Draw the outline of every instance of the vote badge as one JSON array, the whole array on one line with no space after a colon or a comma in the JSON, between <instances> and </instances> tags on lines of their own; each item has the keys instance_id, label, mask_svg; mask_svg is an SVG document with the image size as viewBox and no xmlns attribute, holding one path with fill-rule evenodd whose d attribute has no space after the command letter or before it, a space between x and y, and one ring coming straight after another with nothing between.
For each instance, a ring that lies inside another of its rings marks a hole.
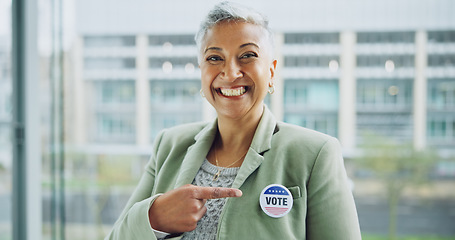
<instances>
[{"instance_id":1,"label":"vote badge","mask_svg":"<svg viewBox=\"0 0 455 240\"><path fill-rule=\"evenodd\" d=\"M264 188L260 196L260 205L263 211L269 216L275 218L279 218L285 216L292 209L293 203L293 199L292 195L289 190L285 187L281 185L277 184L271 184Z\"/></svg>"}]
</instances>

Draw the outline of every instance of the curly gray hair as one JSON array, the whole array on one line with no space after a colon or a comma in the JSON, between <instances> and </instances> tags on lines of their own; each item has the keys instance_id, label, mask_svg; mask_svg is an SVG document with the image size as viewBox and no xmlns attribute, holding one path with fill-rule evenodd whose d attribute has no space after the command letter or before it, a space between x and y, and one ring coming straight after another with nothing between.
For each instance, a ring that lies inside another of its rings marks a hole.
<instances>
[{"instance_id":1,"label":"curly gray hair","mask_svg":"<svg viewBox=\"0 0 455 240\"><path fill-rule=\"evenodd\" d=\"M199 29L195 36L196 45L199 52L201 51L202 43L206 35L208 30L216 25L221 22L227 21L238 22L244 22L254 24L263 27L266 31L269 39L270 45L273 49L274 46L273 33L269 26L269 22L266 16L252 9L232 2L224 1L214 6L200 25ZM199 53L197 58L200 58Z\"/></svg>"}]
</instances>

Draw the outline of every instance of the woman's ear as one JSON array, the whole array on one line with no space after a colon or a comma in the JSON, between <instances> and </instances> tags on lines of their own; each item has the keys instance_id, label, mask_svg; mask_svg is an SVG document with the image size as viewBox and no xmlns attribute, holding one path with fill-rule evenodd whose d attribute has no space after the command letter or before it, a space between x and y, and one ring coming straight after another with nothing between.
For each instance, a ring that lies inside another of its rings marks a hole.
<instances>
[{"instance_id":1,"label":"woman's ear","mask_svg":"<svg viewBox=\"0 0 455 240\"><path fill-rule=\"evenodd\" d=\"M275 75L275 72L277 64L277 60L275 60L277 59L273 60L270 66L271 79L273 79Z\"/></svg>"}]
</instances>

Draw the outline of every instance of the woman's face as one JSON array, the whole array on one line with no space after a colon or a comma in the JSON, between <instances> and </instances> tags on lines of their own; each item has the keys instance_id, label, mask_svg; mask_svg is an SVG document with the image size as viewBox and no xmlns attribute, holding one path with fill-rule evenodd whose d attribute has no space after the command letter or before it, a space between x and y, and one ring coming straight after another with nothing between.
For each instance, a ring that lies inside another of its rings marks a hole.
<instances>
[{"instance_id":1,"label":"woman's face","mask_svg":"<svg viewBox=\"0 0 455 240\"><path fill-rule=\"evenodd\" d=\"M263 106L263 100L267 94L269 83L271 84L276 66L276 60L272 60L272 51L266 30L259 26L253 24L241 22L222 22L209 29L202 44L200 65L201 73L202 89L207 100L216 110L219 117L225 117L235 119L240 119L244 117L258 117L262 114Z\"/></svg>"}]
</instances>

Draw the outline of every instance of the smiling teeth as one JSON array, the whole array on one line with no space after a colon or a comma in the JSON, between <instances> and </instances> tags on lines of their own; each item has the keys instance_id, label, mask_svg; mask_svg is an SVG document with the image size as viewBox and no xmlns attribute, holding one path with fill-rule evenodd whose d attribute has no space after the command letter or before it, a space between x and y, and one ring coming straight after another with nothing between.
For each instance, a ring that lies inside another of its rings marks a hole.
<instances>
[{"instance_id":1,"label":"smiling teeth","mask_svg":"<svg viewBox=\"0 0 455 240\"><path fill-rule=\"evenodd\" d=\"M220 89L220 90L222 94L222 95L231 97L232 96L239 96L245 93L246 91L244 87L239 87L241 88L231 89Z\"/></svg>"}]
</instances>

